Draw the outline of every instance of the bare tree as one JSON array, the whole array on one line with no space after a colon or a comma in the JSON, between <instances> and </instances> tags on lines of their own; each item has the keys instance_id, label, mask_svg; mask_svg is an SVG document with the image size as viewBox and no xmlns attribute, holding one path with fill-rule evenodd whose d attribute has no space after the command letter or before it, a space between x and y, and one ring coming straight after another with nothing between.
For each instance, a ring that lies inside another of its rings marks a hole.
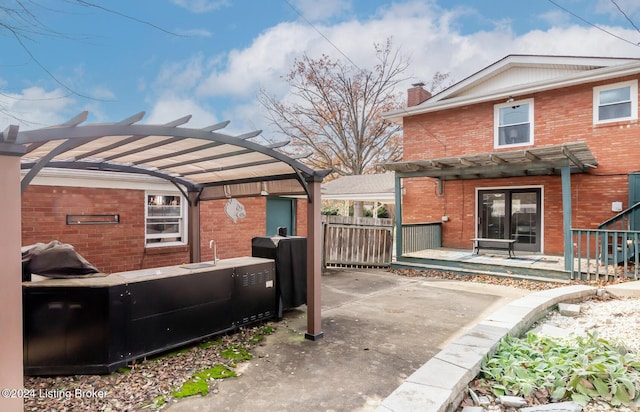
<instances>
[{"instance_id":1,"label":"bare tree","mask_svg":"<svg viewBox=\"0 0 640 412\"><path fill-rule=\"evenodd\" d=\"M374 45L378 61L372 70L361 69L349 63L333 59L325 55L316 59L304 55L295 61L292 69L285 79L292 89L293 95L282 101L262 91L259 97L262 104L268 111L270 119L279 131L291 139L291 150L297 153L313 152L307 160L310 165L319 169L331 169L339 175L356 175L370 172L376 163L400 158L401 152L400 126L383 120L382 113L401 107L402 97L395 87L404 80L401 76L408 66L408 61L392 48L391 40L383 45Z\"/></svg>"}]
</instances>

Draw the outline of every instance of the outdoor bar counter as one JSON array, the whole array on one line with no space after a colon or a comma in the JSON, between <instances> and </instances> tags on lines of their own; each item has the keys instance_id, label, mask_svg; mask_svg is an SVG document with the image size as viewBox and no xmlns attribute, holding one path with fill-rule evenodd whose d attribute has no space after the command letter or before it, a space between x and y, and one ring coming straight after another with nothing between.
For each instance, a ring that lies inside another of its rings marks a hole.
<instances>
[{"instance_id":1,"label":"outdoor bar counter","mask_svg":"<svg viewBox=\"0 0 640 412\"><path fill-rule=\"evenodd\" d=\"M233 330L249 323L274 317L276 312L275 260L253 257L220 260L216 264L205 262L77 278L54 279L35 277L41 279L23 283L24 341L24 370L27 375L87 374L109 373L138 359L213 335Z\"/></svg>"}]
</instances>

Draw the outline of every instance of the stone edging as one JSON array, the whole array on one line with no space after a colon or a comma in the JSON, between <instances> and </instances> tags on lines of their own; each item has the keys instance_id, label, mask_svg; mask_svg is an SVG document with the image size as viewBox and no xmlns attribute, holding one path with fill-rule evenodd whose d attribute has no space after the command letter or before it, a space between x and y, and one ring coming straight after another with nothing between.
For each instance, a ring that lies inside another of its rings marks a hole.
<instances>
[{"instance_id":1,"label":"stone edging","mask_svg":"<svg viewBox=\"0 0 640 412\"><path fill-rule=\"evenodd\" d=\"M388 396L376 410L376 412L405 412L416 411L453 412L462 400L463 393L468 384L479 374L482 360L485 356L494 354L500 340L507 335L519 336L530 328L533 323L543 317L559 302L578 301L596 294L596 288L587 286L577 285L536 292L512 302L498 310L447 346L411 375L392 393Z\"/></svg>"}]
</instances>

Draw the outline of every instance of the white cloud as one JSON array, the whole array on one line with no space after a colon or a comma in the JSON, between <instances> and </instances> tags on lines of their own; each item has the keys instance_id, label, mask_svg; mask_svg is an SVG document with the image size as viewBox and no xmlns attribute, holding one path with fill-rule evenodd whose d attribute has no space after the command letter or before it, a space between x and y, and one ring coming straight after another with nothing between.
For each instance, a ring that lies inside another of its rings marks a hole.
<instances>
[{"instance_id":1,"label":"white cloud","mask_svg":"<svg viewBox=\"0 0 640 412\"><path fill-rule=\"evenodd\" d=\"M209 62L212 68L211 72L197 89L198 95L203 97L210 96L236 96L240 97L255 96L261 86L275 86L282 83L280 76L287 74L294 57L302 54L309 45L307 40L314 38L312 28L294 23L283 23L257 37L249 48L242 50L234 50L229 53L225 60L221 62L217 61Z\"/></svg>"},{"instance_id":2,"label":"white cloud","mask_svg":"<svg viewBox=\"0 0 640 412\"><path fill-rule=\"evenodd\" d=\"M146 124L163 124L178 119L187 115L192 115L191 120L183 126L185 127L194 128L200 128L209 126L219 122L215 114L210 111L200 102L188 98L175 96L168 94L161 97L154 103L152 108L145 120Z\"/></svg>"},{"instance_id":3,"label":"white cloud","mask_svg":"<svg viewBox=\"0 0 640 412\"><path fill-rule=\"evenodd\" d=\"M166 64L162 66L154 82L155 89L164 91L171 90L177 93L184 93L188 92L196 86L202 81L203 71L203 56L199 54L192 57L188 60Z\"/></svg>"},{"instance_id":4,"label":"white cloud","mask_svg":"<svg viewBox=\"0 0 640 412\"><path fill-rule=\"evenodd\" d=\"M512 29L517 22L507 19L493 21L491 16L470 8L444 9L431 0L422 0L388 3L368 19L360 20L346 18L351 1L328 0L321 2L290 0L310 20L325 19L312 27L300 18L293 22L283 22L263 30L246 48L230 50L222 55L195 54L188 59L161 65L157 54L143 62L146 67L158 68L154 79L139 75L137 93L145 96L149 115L144 121L148 123L164 123L189 114L194 115L187 127L203 127L228 119L232 121L224 133L238 134L257 129L264 129L265 137L271 138L275 136L257 99L260 88L279 98L288 98L290 91L283 77L291 70L294 59L305 53L311 57L319 57L324 53L336 59L345 59L343 53L362 68L370 68L376 63L373 42L383 43L389 36L403 54L411 58L411 65L405 74L406 83L400 86L400 92L418 80L428 82L436 72L449 73L452 80L459 81L509 54L548 54L629 57L638 57L638 47L619 40L595 28L575 25L577 20L555 10L540 17L553 27L547 30L536 30L520 35ZM48 90L41 87L33 87L11 94L0 95L0 125L21 123L25 129L62 123L86 108L90 110L91 121L115 121L107 112L105 102L77 97L60 88ZM81 65L73 68L61 81L97 99L114 100L114 95L108 87L85 88L81 85L88 83ZM198 1L174 0L177 5L201 12L228 5L223 1ZM618 14L618 26L602 26L624 38L635 39L639 34ZM618 4L638 21L640 2L617 0ZM485 30L470 33L461 23L470 19L483 19ZM328 17L342 18L339 23L328 23ZM0 79L0 91L10 84ZM208 35L207 30L193 35Z\"/></svg>"},{"instance_id":5,"label":"white cloud","mask_svg":"<svg viewBox=\"0 0 640 412\"><path fill-rule=\"evenodd\" d=\"M310 21L322 21L339 15L350 10L351 10L351 1L345 0L325 0L321 1L315 0L291 0L291 3L296 10L304 16L304 18Z\"/></svg>"},{"instance_id":6,"label":"white cloud","mask_svg":"<svg viewBox=\"0 0 640 412\"><path fill-rule=\"evenodd\" d=\"M626 22L627 17L633 20L636 25L640 25L640 22L637 21L640 16L640 3L636 0L616 0L615 3L610 0L598 0L596 4L596 11L603 14L607 14L619 21L625 20Z\"/></svg>"},{"instance_id":7,"label":"white cloud","mask_svg":"<svg viewBox=\"0 0 640 412\"><path fill-rule=\"evenodd\" d=\"M174 4L184 8L194 13L203 13L211 11L230 5L229 0L172 0Z\"/></svg>"},{"instance_id":8,"label":"white cloud","mask_svg":"<svg viewBox=\"0 0 640 412\"><path fill-rule=\"evenodd\" d=\"M94 99L101 100L113 100L115 99L115 95L112 90L104 86L100 85L93 87L90 94Z\"/></svg>"},{"instance_id":9,"label":"white cloud","mask_svg":"<svg viewBox=\"0 0 640 412\"><path fill-rule=\"evenodd\" d=\"M572 16L565 12L558 9L559 10L552 10L543 14L538 17L549 25L553 27L564 27L569 26L572 20Z\"/></svg>"},{"instance_id":10,"label":"white cloud","mask_svg":"<svg viewBox=\"0 0 640 412\"><path fill-rule=\"evenodd\" d=\"M0 125L18 124L24 130L37 128L59 124L69 119L79 113L72 111L76 101L68 92L58 89L47 91L39 87L31 87L23 90L19 93L6 93L0 94Z\"/></svg>"},{"instance_id":11,"label":"white cloud","mask_svg":"<svg viewBox=\"0 0 640 412\"><path fill-rule=\"evenodd\" d=\"M467 8L443 9L430 1L412 1L403 3L394 3L379 9L370 20L348 20L332 25L317 25L313 28L303 21L281 23L264 31L246 48L232 50L222 56L200 57L164 68L156 83L174 92L178 89L196 91L189 98L191 103L227 99L228 104L220 113L243 129L268 129L268 123L255 99L262 88L280 98L285 98L289 90L283 78L291 69L294 59L305 53L312 57L318 57L325 53L337 59L344 59L343 53L362 68L371 67L376 63L373 42L383 43L389 36L403 54L410 57L411 65L405 74L408 79L401 89L418 80L429 82L436 72L449 73L451 80L459 81L509 54L546 54L629 57L638 55L638 49L594 28L568 24L569 20L553 13L542 16L548 22L555 22L555 27L545 31L537 30L519 35L512 29L513 22L506 20L494 24L492 29L463 35L458 18L475 16L478 11ZM622 37L632 37L633 30L610 29ZM320 31L329 41L323 38L316 30Z\"/></svg>"},{"instance_id":12,"label":"white cloud","mask_svg":"<svg viewBox=\"0 0 640 412\"><path fill-rule=\"evenodd\" d=\"M213 36L213 33L211 31L204 29L177 29L176 33L183 36L192 37L201 37L208 38Z\"/></svg>"}]
</instances>

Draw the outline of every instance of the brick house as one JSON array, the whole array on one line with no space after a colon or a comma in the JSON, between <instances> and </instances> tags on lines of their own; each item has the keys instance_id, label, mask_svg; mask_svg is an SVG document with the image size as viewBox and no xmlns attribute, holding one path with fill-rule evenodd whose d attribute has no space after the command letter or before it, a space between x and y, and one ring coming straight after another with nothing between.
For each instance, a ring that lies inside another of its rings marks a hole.
<instances>
[{"instance_id":1,"label":"brick house","mask_svg":"<svg viewBox=\"0 0 640 412\"><path fill-rule=\"evenodd\" d=\"M174 185L160 179L145 176L93 171L44 169L25 190L22 196L22 244L46 243L56 240L73 245L76 251L104 273L111 273L155 267L177 265L190 262L189 224L185 198ZM251 256L251 238L258 236L275 235L275 226L286 226L290 235L306 236L307 199L291 197L282 198L262 196L234 199L243 209L241 216L233 218L226 213L228 200L213 200L200 203L200 238L201 261L213 260L213 249L208 246L211 239L216 241L218 258ZM154 217L149 215L149 205L161 195L165 203L173 204L176 213L171 218L176 230L162 235L146 232L147 224L154 224ZM100 216L118 215L118 224L73 224L73 217L89 215Z\"/></svg>"},{"instance_id":2,"label":"brick house","mask_svg":"<svg viewBox=\"0 0 640 412\"><path fill-rule=\"evenodd\" d=\"M640 201L640 126L638 122L638 80L640 76L640 59L527 55L509 55L432 97L418 84L408 90L408 108L386 113L385 118L403 124L403 161L384 165L388 169L396 172L396 205L398 226L436 221L441 231L441 246L445 248L471 249L471 238L513 239L515 252L564 256L567 270L574 240L571 236L571 228L593 229ZM640 217L630 220L627 229L640 230ZM400 233L398 259L402 261L402 233Z\"/></svg>"}]
</instances>

